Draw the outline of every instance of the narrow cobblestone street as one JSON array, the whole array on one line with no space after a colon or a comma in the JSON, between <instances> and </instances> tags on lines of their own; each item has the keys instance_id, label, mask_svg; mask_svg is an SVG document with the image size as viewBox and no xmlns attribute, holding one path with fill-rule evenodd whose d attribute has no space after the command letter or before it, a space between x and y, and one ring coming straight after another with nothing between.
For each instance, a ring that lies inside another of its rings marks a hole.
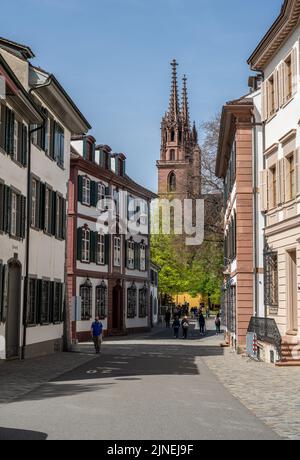
<instances>
[{"instance_id":1,"label":"narrow cobblestone street","mask_svg":"<svg viewBox=\"0 0 300 460\"><path fill-rule=\"evenodd\" d=\"M0 368L1 390L0 421L0 438L51 439L163 440L226 439L279 439L275 432L261 421L224 388L209 367L221 369L226 366L227 360L232 360L233 372L237 369L240 358L224 354L219 345L220 339L211 331L206 338L199 340L199 330L192 329L189 341L174 341L170 331L162 328L150 336L132 337L105 342L101 356L95 359L90 345L83 345L75 353L19 363L5 363Z\"/></svg>"}]
</instances>

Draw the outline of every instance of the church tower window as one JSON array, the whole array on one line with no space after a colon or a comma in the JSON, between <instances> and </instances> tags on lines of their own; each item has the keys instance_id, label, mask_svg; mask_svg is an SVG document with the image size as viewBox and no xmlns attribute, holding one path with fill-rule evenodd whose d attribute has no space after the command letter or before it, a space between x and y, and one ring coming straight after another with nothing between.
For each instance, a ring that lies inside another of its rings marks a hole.
<instances>
[{"instance_id":1,"label":"church tower window","mask_svg":"<svg viewBox=\"0 0 300 460\"><path fill-rule=\"evenodd\" d=\"M170 173L168 181L168 190L171 194L172 193L176 192L176 176L174 172L173 172L171 173Z\"/></svg>"},{"instance_id":2,"label":"church tower window","mask_svg":"<svg viewBox=\"0 0 300 460\"><path fill-rule=\"evenodd\" d=\"M170 152L169 157L170 161L175 161L176 157L175 156L175 150L174 149L170 150Z\"/></svg>"}]
</instances>

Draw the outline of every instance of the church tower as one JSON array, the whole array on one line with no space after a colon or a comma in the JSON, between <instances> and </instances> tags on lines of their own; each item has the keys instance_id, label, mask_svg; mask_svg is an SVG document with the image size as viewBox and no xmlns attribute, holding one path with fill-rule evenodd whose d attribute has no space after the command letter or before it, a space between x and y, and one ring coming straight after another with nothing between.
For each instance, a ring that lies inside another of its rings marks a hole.
<instances>
[{"instance_id":1,"label":"church tower","mask_svg":"<svg viewBox=\"0 0 300 460\"><path fill-rule=\"evenodd\" d=\"M195 122L191 129L188 97L187 82L186 76L183 77L182 96L180 104L179 100L177 70L178 63L174 59L171 64L172 68L172 78L170 99L168 112L164 115L161 125L161 150L160 159L157 163L158 173L158 193L161 199L166 197L175 199L198 198L201 196L201 152L198 142L198 135Z\"/></svg>"}]
</instances>

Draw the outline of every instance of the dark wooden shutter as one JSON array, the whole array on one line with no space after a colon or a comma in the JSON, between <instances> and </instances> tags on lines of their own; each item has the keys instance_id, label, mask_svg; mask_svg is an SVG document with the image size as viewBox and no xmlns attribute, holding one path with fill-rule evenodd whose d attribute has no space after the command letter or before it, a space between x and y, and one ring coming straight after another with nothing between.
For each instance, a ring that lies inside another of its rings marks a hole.
<instances>
[{"instance_id":1,"label":"dark wooden shutter","mask_svg":"<svg viewBox=\"0 0 300 460\"><path fill-rule=\"evenodd\" d=\"M83 141L83 157L86 161L87 157L87 146L88 148L87 144L87 140L85 138Z\"/></svg>"},{"instance_id":2,"label":"dark wooden shutter","mask_svg":"<svg viewBox=\"0 0 300 460\"><path fill-rule=\"evenodd\" d=\"M42 320L42 295L43 281L41 280L36 280L36 312L37 324L41 324Z\"/></svg>"},{"instance_id":3,"label":"dark wooden shutter","mask_svg":"<svg viewBox=\"0 0 300 460\"><path fill-rule=\"evenodd\" d=\"M105 265L109 265L110 251L110 235L105 235Z\"/></svg>"},{"instance_id":4,"label":"dark wooden shutter","mask_svg":"<svg viewBox=\"0 0 300 460\"><path fill-rule=\"evenodd\" d=\"M82 228L78 228L77 231L77 260L82 261L82 246L83 230Z\"/></svg>"},{"instance_id":5,"label":"dark wooden shutter","mask_svg":"<svg viewBox=\"0 0 300 460\"><path fill-rule=\"evenodd\" d=\"M17 160L21 165L22 163L22 155L23 137L23 125L20 121L18 124L18 135L17 152Z\"/></svg>"},{"instance_id":6,"label":"dark wooden shutter","mask_svg":"<svg viewBox=\"0 0 300 460\"><path fill-rule=\"evenodd\" d=\"M124 246L125 262L125 268L128 268L128 251L129 243L126 239L125 237L124 240Z\"/></svg>"},{"instance_id":7,"label":"dark wooden shutter","mask_svg":"<svg viewBox=\"0 0 300 460\"><path fill-rule=\"evenodd\" d=\"M56 236L56 217L57 199L57 194L56 192L52 192L52 197L51 216L51 234L54 236Z\"/></svg>"},{"instance_id":8,"label":"dark wooden shutter","mask_svg":"<svg viewBox=\"0 0 300 460\"><path fill-rule=\"evenodd\" d=\"M54 323L55 319L55 311L54 313L55 307L55 284L57 283L51 282L49 284L49 324Z\"/></svg>"},{"instance_id":9,"label":"dark wooden shutter","mask_svg":"<svg viewBox=\"0 0 300 460\"><path fill-rule=\"evenodd\" d=\"M97 183L93 181L92 180L90 185L91 199L91 206L96 208L98 199L97 187Z\"/></svg>"},{"instance_id":10,"label":"dark wooden shutter","mask_svg":"<svg viewBox=\"0 0 300 460\"><path fill-rule=\"evenodd\" d=\"M67 235L67 201L64 199L62 199L62 235L61 235L63 240L65 240Z\"/></svg>"},{"instance_id":11,"label":"dark wooden shutter","mask_svg":"<svg viewBox=\"0 0 300 460\"><path fill-rule=\"evenodd\" d=\"M45 207L46 191L46 187L44 183L40 183L39 192L39 224L38 228L42 230L44 230L45 226Z\"/></svg>"},{"instance_id":12,"label":"dark wooden shutter","mask_svg":"<svg viewBox=\"0 0 300 460\"><path fill-rule=\"evenodd\" d=\"M135 243L134 248L134 265L136 270L140 270L140 245L139 243Z\"/></svg>"},{"instance_id":13,"label":"dark wooden shutter","mask_svg":"<svg viewBox=\"0 0 300 460\"><path fill-rule=\"evenodd\" d=\"M80 175L78 175L78 202L82 203L83 199L83 177Z\"/></svg>"},{"instance_id":14,"label":"dark wooden shutter","mask_svg":"<svg viewBox=\"0 0 300 460\"><path fill-rule=\"evenodd\" d=\"M11 228L11 212L12 198L12 194L11 189L7 186L5 186L4 208L4 231L8 234L10 234Z\"/></svg>"},{"instance_id":15,"label":"dark wooden shutter","mask_svg":"<svg viewBox=\"0 0 300 460\"><path fill-rule=\"evenodd\" d=\"M0 262L0 324L2 321L3 303L3 282L4 266L2 262Z\"/></svg>"},{"instance_id":16,"label":"dark wooden shutter","mask_svg":"<svg viewBox=\"0 0 300 460\"><path fill-rule=\"evenodd\" d=\"M6 106L3 104L1 104L0 107L0 147L5 150L5 144L6 118Z\"/></svg>"},{"instance_id":17,"label":"dark wooden shutter","mask_svg":"<svg viewBox=\"0 0 300 460\"><path fill-rule=\"evenodd\" d=\"M0 300L0 310L1 316L0 321L3 323L7 322L6 321L8 305L7 303L8 299L8 269L7 265L4 265L2 269L2 288L1 290L2 292Z\"/></svg>"},{"instance_id":18,"label":"dark wooden shutter","mask_svg":"<svg viewBox=\"0 0 300 460\"><path fill-rule=\"evenodd\" d=\"M95 263L96 261L96 256L97 238L97 233L91 231L90 234L90 261L91 263Z\"/></svg>"},{"instance_id":19,"label":"dark wooden shutter","mask_svg":"<svg viewBox=\"0 0 300 460\"><path fill-rule=\"evenodd\" d=\"M14 113L11 111L10 110L9 125L9 146L8 153L12 156L14 156L14 133L15 117Z\"/></svg>"},{"instance_id":20,"label":"dark wooden shutter","mask_svg":"<svg viewBox=\"0 0 300 460\"><path fill-rule=\"evenodd\" d=\"M49 155L53 160L54 158L54 147L55 141L54 143L55 135L55 123L53 118L51 116L49 119Z\"/></svg>"},{"instance_id":21,"label":"dark wooden shutter","mask_svg":"<svg viewBox=\"0 0 300 460\"><path fill-rule=\"evenodd\" d=\"M26 197L22 196L20 198L20 237L21 239L25 239L26 227Z\"/></svg>"},{"instance_id":22,"label":"dark wooden shutter","mask_svg":"<svg viewBox=\"0 0 300 460\"><path fill-rule=\"evenodd\" d=\"M28 130L27 126L23 124L22 127L22 138L21 157L21 164L25 167L27 167L28 161Z\"/></svg>"},{"instance_id":23,"label":"dark wooden shutter","mask_svg":"<svg viewBox=\"0 0 300 460\"><path fill-rule=\"evenodd\" d=\"M0 231L4 231L4 195L4 184L0 183Z\"/></svg>"}]
</instances>

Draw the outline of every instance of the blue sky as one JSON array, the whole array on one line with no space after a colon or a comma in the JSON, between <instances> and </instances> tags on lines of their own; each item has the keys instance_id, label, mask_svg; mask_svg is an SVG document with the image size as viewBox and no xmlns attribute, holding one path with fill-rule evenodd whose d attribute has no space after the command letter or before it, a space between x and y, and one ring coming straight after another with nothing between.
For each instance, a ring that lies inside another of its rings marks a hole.
<instances>
[{"instance_id":1,"label":"blue sky","mask_svg":"<svg viewBox=\"0 0 300 460\"><path fill-rule=\"evenodd\" d=\"M283 0L200 0L12 0L1 2L1 28L0 35L30 46L36 55L34 63L55 74L90 122L98 142L110 145L114 151L126 153L128 158L127 172L136 180L155 191L157 187L156 169L155 165L160 153L160 120L168 105L170 82L170 61L175 57L180 64L179 75L187 74L188 80L191 115L198 125L218 112L226 101L236 98L247 92L247 83L249 71L246 61L262 36L278 15Z\"/></svg>"}]
</instances>

